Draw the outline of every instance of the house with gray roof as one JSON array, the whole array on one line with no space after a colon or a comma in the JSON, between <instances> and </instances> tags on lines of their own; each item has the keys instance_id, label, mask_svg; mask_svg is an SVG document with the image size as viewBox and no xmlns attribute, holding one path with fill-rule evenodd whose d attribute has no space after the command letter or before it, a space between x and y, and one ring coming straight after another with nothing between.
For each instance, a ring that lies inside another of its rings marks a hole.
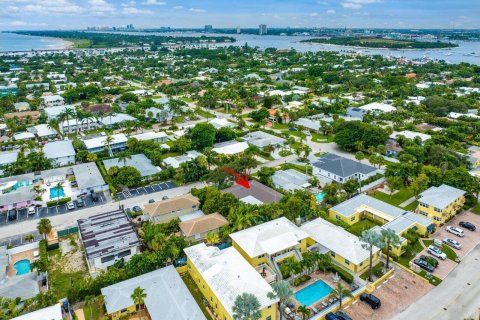
<instances>
[{"instance_id":1,"label":"house with gray roof","mask_svg":"<svg viewBox=\"0 0 480 320\"><path fill-rule=\"evenodd\" d=\"M131 297L131 295L135 288L140 287L145 291L146 295L144 302L151 319L160 320L168 320L172 319L183 320L205 320L206 318L173 265L166 267L123 281L101 289L102 294L105 298L105 306L108 314L115 319L126 313L131 309L135 310L135 304Z\"/></svg>"},{"instance_id":2,"label":"house with gray roof","mask_svg":"<svg viewBox=\"0 0 480 320\"><path fill-rule=\"evenodd\" d=\"M236 184L226 189L221 191L225 193L229 193L233 194L236 198L243 202L256 205L260 205L266 203L279 202L283 195L277 191L255 180L250 180L249 182L250 188L246 188L240 185Z\"/></svg>"},{"instance_id":3,"label":"house with gray roof","mask_svg":"<svg viewBox=\"0 0 480 320\"><path fill-rule=\"evenodd\" d=\"M256 132L251 132L245 135L243 138L249 145L252 145L262 149L267 146L272 146L277 147L282 146L285 142L286 140L282 138L276 136L262 131L254 131Z\"/></svg>"},{"instance_id":4,"label":"house with gray roof","mask_svg":"<svg viewBox=\"0 0 480 320\"><path fill-rule=\"evenodd\" d=\"M103 163L107 171L112 167L116 166L120 168L127 166L133 167L137 169L140 173L143 178L149 177L161 171L159 167L154 166L151 162L151 160L147 158L144 154L138 154L130 156L132 157L128 158L124 161L117 158L104 160Z\"/></svg>"},{"instance_id":5,"label":"house with gray roof","mask_svg":"<svg viewBox=\"0 0 480 320\"><path fill-rule=\"evenodd\" d=\"M321 182L325 183L334 182L343 183L351 179L356 179L360 181L364 180L376 174L377 173L377 169L369 165L363 164L361 162L349 159L332 153L321 156L317 161L313 163L313 174L319 178Z\"/></svg>"},{"instance_id":6,"label":"house with gray roof","mask_svg":"<svg viewBox=\"0 0 480 320\"><path fill-rule=\"evenodd\" d=\"M76 153L73 147L72 141L68 140L61 140L59 141L55 141L46 143L43 148L44 153L46 158L50 160L54 166L64 166L75 163L75 159Z\"/></svg>"},{"instance_id":7,"label":"house with gray roof","mask_svg":"<svg viewBox=\"0 0 480 320\"><path fill-rule=\"evenodd\" d=\"M140 252L140 242L138 236L123 210L116 210L89 217L86 219L81 219L77 221L80 237L85 250L87 263L91 273L95 273L105 269L121 259L127 261L134 255Z\"/></svg>"},{"instance_id":8,"label":"house with gray roof","mask_svg":"<svg viewBox=\"0 0 480 320\"><path fill-rule=\"evenodd\" d=\"M92 191L98 192L108 190L108 186L105 182L98 168L94 162L85 163L76 165L72 167L78 186L79 190L83 193L88 193Z\"/></svg>"},{"instance_id":9,"label":"house with gray roof","mask_svg":"<svg viewBox=\"0 0 480 320\"><path fill-rule=\"evenodd\" d=\"M272 178L272 182L275 187L281 189L288 191L292 191L300 189L304 189L310 187L311 184L309 182L310 178L311 177L298 171L293 169L286 170L280 170L276 171Z\"/></svg>"}]
</instances>

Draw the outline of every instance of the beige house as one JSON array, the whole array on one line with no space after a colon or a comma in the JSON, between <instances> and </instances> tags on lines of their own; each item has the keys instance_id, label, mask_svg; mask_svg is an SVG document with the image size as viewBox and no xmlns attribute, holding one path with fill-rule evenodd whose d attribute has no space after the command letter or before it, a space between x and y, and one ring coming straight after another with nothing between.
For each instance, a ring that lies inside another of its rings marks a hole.
<instances>
[{"instance_id":1,"label":"beige house","mask_svg":"<svg viewBox=\"0 0 480 320\"><path fill-rule=\"evenodd\" d=\"M149 215L149 220L155 223L164 223L168 222L173 219L179 218L180 216L194 212L199 210L200 201L199 203L199 199L190 194L184 195L148 204L144 205L144 213Z\"/></svg>"},{"instance_id":2,"label":"beige house","mask_svg":"<svg viewBox=\"0 0 480 320\"><path fill-rule=\"evenodd\" d=\"M218 213L213 213L208 215L203 216L193 219L181 222L179 226L183 235L185 236L187 240L202 240L206 238L207 233L211 231L218 232L220 228L229 223L223 216Z\"/></svg>"}]
</instances>

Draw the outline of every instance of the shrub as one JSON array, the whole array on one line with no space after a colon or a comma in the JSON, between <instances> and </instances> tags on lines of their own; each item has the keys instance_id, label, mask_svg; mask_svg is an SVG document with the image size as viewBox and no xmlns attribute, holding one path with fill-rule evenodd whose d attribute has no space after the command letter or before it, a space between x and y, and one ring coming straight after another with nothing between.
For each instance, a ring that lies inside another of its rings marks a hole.
<instances>
[{"instance_id":1,"label":"shrub","mask_svg":"<svg viewBox=\"0 0 480 320\"><path fill-rule=\"evenodd\" d=\"M332 265L331 270L332 268L332 272L336 272L344 281L350 284L352 284L354 280L354 277L348 272L336 265Z\"/></svg>"},{"instance_id":2,"label":"shrub","mask_svg":"<svg viewBox=\"0 0 480 320\"><path fill-rule=\"evenodd\" d=\"M310 280L312 278L308 275L303 275L299 277L294 280L293 283L294 286L298 286Z\"/></svg>"},{"instance_id":3,"label":"shrub","mask_svg":"<svg viewBox=\"0 0 480 320\"><path fill-rule=\"evenodd\" d=\"M38 268L36 269L41 272L45 272L47 271L48 261L47 250L46 241L42 239L39 243L39 259L33 263L33 267Z\"/></svg>"},{"instance_id":4,"label":"shrub","mask_svg":"<svg viewBox=\"0 0 480 320\"><path fill-rule=\"evenodd\" d=\"M54 200L50 201L47 202L47 207L50 207L65 204L71 201L71 198L69 197L65 197L58 200Z\"/></svg>"}]
</instances>

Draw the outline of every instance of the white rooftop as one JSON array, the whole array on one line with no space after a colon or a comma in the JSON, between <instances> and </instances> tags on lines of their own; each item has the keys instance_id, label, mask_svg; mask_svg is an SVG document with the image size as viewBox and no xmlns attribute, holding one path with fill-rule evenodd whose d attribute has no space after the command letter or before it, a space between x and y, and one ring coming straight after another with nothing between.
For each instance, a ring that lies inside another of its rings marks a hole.
<instances>
[{"instance_id":1,"label":"white rooftop","mask_svg":"<svg viewBox=\"0 0 480 320\"><path fill-rule=\"evenodd\" d=\"M13 320L63 320L62 310L60 304L55 304L55 305L34 311L23 315L12 319Z\"/></svg>"},{"instance_id":2,"label":"white rooftop","mask_svg":"<svg viewBox=\"0 0 480 320\"><path fill-rule=\"evenodd\" d=\"M107 126L112 125L126 121L134 121L138 120L134 117L127 114L119 113L120 114L115 114L111 116L106 116L100 119L99 118L100 123Z\"/></svg>"},{"instance_id":3,"label":"white rooftop","mask_svg":"<svg viewBox=\"0 0 480 320\"><path fill-rule=\"evenodd\" d=\"M420 194L419 202L434 206L436 208L442 209L446 207L461 196L465 194L466 192L460 189L455 188L448 185L443 184L438 187L433 186L426 190Z\"/></svg>"},{"instance_id":4,"label":"white rooftop","mask_svg":"<svg viewBox=\"0 0 480 320\"><path fill-rule=\"evenodd\" d=\"M131 137L141 141L146 140L163 139L169 136L164 132L163 131L159 132L156 132L152 131L150 132L146 132L134 135L131 136Z\"/></svg>"},{"instance_id":5,"label":"white rooftop","mask_svg":"<svg viewBox=\"0 0 480 320\"><path fill-rule=\"evenodd\" d=\"M116 312L134 305L131 296L135 288L140 287L145 290L146 296L145 301L145 305L152 319L161 320L168 320L172 319L185 320L205 320L205 317L186 286L173 265L171 265L113 285L101 289L102 294L105 296L105 306L109 314Z\"/></svg>"},{"instance_id":6,"label":"white rooftop","mask_svg":"<svg viewBox=\"0 0 480 320\"><path fill-rule=\"evenodd\" d=\"M230 234L230 237L251 257L255 257L266 253L270 255L295 246L303 239L307 238L307 234L301 230L293 223L284 217L282 217L241 231Z\"/></svg>"},{"instance_id":7,"label":"white rooftop","mask_svg":"<svg viewBox=\"0 0 480 320\"><path fill-rule=\"evenodd\" d=\"M395 107L389 104L375 102L371 102L373 103L370 103L360 107L359 108L364 110L367 111L373 111L392 112L396 110L396 108Z\"/></svg>"},{"instance_id":8,"label":"white rooftop","mask_svg":"<svg viewBox=\"0 0 480 320\"><path fill-rule=\"evenodd\" d=\"M54 159L62 157L74 156L77 154L76 153L73 147L72 141L68 140L61 140L59 141L49 142L44 145L43 150L47 159Z\"/></svg>"},{"instance_id":9,"label":"white rooftop","mask_svg":"<svg viewBox=\"0 0 480 320\"><path fill-rule=\"evenodd\" d=\"M234 315L232 308L237 297L243 293L249 293L256 296L260 304L260 310L278 302L278 300L273 300L267 297L267 294L272 291L271 287L265 280L241 255L235 248L231 247L221 250L214 246L207 247L205 243L202 243L183 249L188 258L195 266L203 278L220 302L230 315Z\"/></svg>"},{"instance_id":10,"label":"white rooftop","mask_svg":"<svg viewBox=\"0 0 480 320\"><path fill-rule=\"evenodd\" d=\"M213 149L211 150L219 154L232 155L244 152L249 146L246 142L238 142L234 140L229 141L215 144Z\"/></svg>"},{"instance_id":11,"label":"white rooftop","mask_svg":"<svg viewBox=\"0 0 480 320\"><path fill-rule=\"evenodd\" d=\"M215 118L209 121L211 122L208 122L216 128L217 129L221 129L219 128L226 127L231 128L235 127L235 124L232 123L227 120L228 119L222 118Z\"/></svg>"},{"instance_id":12,"label":"white rooftop","mask_svg":"<svg viewBox=\"0 0 480 320\"><path fill-rule=\"evenodd\" d=\"M44 111L48 118L54 118L61 114L63 112L68 109L74 110L75 112L75 106L73 105L64 105L62 106L57 106L45 108Z\"/></svg>"},{"instance_id":13,"label":"white rooftop","mask_svg":"<svg viewBox=\"0 0 480 320\"><path fill-rule=\"evenodd\" d=\"M84 140L87 149L91 149L105 146L105 141L107 136L105 135L106 136L101 136L90 139ZM112 146L114 144L127 142L127 137L122 133L120 134L116 134L112 135L113 141L111 142Z\"/></svg>"},{"instance_id":14,"label":"white rooftop","mask_svg":"<svg viewBox=\"0 0 480 320\"><path fill-rule=\"evenodd\" d=\"M34 133L39 137L45 137L57 135L57 132L47 124L40 124L29 128L28 128L30 132Z\"/></svg>"},{"instance_id":15,"label":"white rooftop","mask_svg":"<svg viewBox=\"0 0 480 320\"><path fill-rule=\"evenodd\" d=\"M342 228L331 223L321 218L318 218L301 226L300 229L309 235L316 242L353 263L358 264L369 258L369 251L363 248L361 242L358 237L346 231ZM376 247L373 248L373 253L377 253L380 249Z\"/></svg>"},{"instance_id":16,"label":"white rooftop","mask_svg":"<svg viewBox=\"0 0 480 320\"><path fill-rule=\"evenodd\" d=\"M414 138L418 137L420 138L422 142L424 142L430 139L432 137L430 135L422 133L412 131L408 130L404 130L404 131L397 132L393 132L389 137L392 139L397 139L398 136L404 136L405 138L413 140Z\"/></svg>"}]
</instances>

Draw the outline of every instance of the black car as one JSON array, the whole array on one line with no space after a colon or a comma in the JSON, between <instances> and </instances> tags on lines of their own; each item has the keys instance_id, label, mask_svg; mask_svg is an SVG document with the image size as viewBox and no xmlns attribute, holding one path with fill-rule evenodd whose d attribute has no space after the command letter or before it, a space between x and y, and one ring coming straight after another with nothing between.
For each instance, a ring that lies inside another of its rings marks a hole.
<instances>
[{"instance_id":1,"label":"black car","mask_svg":"<svg viewBox=\"0 0 480 320\"><path fill-rule=\"evenodd\" d=\"M364 293L360 295L360 300L369 304L372 309L378 309L381 305L381 301L375 296L372 294Z\"/></svg>"},{"instance_id":2,"label":"black car","mask_svg":"<svg viewBox=\"0 0 480 320\"><path fill-rule=\"evenodd\" d=\"M98 196L99 195L95 193L91 193L91 199L93 202L97 202L99 198Z\"/></svg>"},{"instance_id":3,"label":"black car","mask_svg":"<svg viewBox=\"0 0 480 320\"><path fill-rule=\"evenodd\" d=\"M72 188L73 187L77 187L78 185L77 181L75 180L70 182Z\"/></svg>"},{"instance_id":4,"label":"black car","mask_svg":"<svg viewBox=\"0 0 480 320\"><path fill-rule=\"evenodd\" d=\"M438 266L438 260L431 256L421 255L419 259L422 260L426 261L427 263L431 265L435 268Z\"/></svg>"},{"instance_id":5,"label":"black car","mask_svg":"<svg viewBox=\"0 0 480 320\"><path fill-rule=\"evenodd\" d=\"M154 199L150 199L148 202L148 203L152 204L150 203L155 203L155 200Z\"/></svg>"},{"instance_id":6,"label":"black car","mask_svg":"<svg viewBox=\"0 0 480 320\"><path fill-rule=\"evenodd\" d=\"M8 219L9 221L13 221L17 219L17 211L15 210L12 210L8 211Z\"/></svg>"},{"instance_id":7,"label":"black car","mask_svg":"<svg viewBox=\"0 0 480 320\"><path fill-rule=\"evenodd\" d=\"M471 231L475 231L476 230L476 226L473 224L469 222L463 221L462 221L458 224L462 227Z\"/></svg>"},{"instance_id":8,"label":"black car","mask_svg":"<svg viewBox=\"0 0 480 320\"><path fill-rule=\"evenodd\" d=\"M339 311L334 314L336 315L338 319L343 320L352 320L352 318L343 312L341 311Z\"/></svg>"},{"instance_id":9,"label":"black car","mask_svg":"<svg viewBox=\"0 0 480 320\"><path fill-rule=\"evenodd\" d=\"M330 312L325 316L325 320L340 320L340 318L335 314L331 312Z\"/></svg>"},{"instance_id":10,"label":"black car","mask_svg":"<svg viewBox=\"0 0 480 320\"><path fill-rule=\"evenodd\" d=\"M431 273L432 272L434 271L434 267L428 263L424 260L419 259L415 259L413 263L425 270Z\"/></svg>"},{"instance_id":11,"label":"black car","mask_svg":"<svg viewBox=\"0 0 480 320\"><path fill-rule=\"evenodd\" d=\"M5 151L8 149L6 147L2 145L1 147L1 151Z\"/></svg>"},{"instance_id":12,"label":"black car","mask_svg":"<svg viewBox=\"0 0 480 320\"><path fill-rule=\"evenodd\" d=\"M85 204L83 200L84 199L79 198L78 197L75 201L76 206L79 207L83 207Z\"/></svg>"},{"instance_id":13,"label":"black car","mask_svg":"<svg viewBox=\"0 0 480 320\"><path fill-rule=\"evenodd\" d=\"M135 206L131 209L133 209L133 212L141 212L142 211L141 207L137 206Z\"/></svg>"}]
</instances>

